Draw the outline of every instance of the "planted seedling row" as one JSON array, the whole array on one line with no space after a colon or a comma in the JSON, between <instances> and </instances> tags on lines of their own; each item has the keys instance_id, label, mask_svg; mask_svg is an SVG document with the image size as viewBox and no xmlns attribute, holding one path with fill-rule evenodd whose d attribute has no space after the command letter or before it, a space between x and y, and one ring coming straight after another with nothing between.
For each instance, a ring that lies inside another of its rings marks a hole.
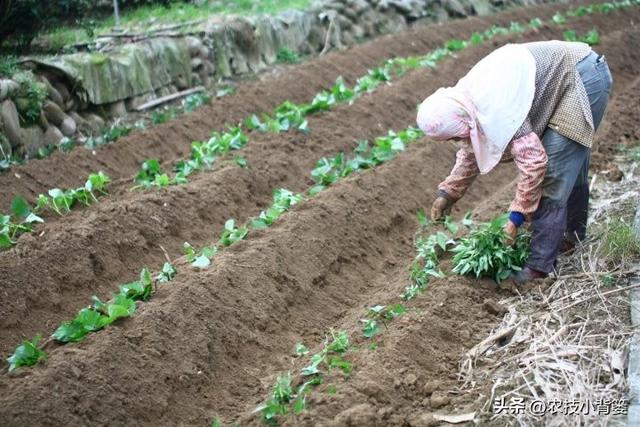
<instances>
[{"instance_id":1,"label":"planted seedling row","mask_svg":"<svg viewBox=\"0 0 640 427\"><path fill-rule=\"evenodd\" d=\"M0 249L5 249L14 245L20 234L31 232L38 223L45 223L40 213L50 210L61 216L69 212L77 204L88 206L99 200L97 196L107 194L106 187L110 182L110 178L102 172L90 174L83 187L64 190L57 188L49 190L47 195L40 194L34 207L30 206L24 198L18 196L13 199L11 206L11 214L0 214Z\"/></svg>"},{"instance_id":2,"label":"planted seedling row","mask_svg":"<svg viewBox=\"0 0 640 427\"><path fill-rule=\"evenodd\" d=\"M137 281L120 285L118 290L109 301L103 302L97 296L93 296L91 305L81 309L73 319L62 323L51 336L57 342L63 344L82 341L88 334L99 331L120 319L132 316L136 310L136 301L147 301L153 293L155 283L164 283L173 280L177 272L173 265L167 262L157 276L153 278L148 268L143 268ZM20 367L34 365L47 357L46 353L40 345L41 335L39 334L31 341L25 340L17 347L12 355L7 359L10 372Z\"/></svg>"},{"instance_id":3,"label":"planted seedling row","mask_svg":"<svg viewBox=\"0 0 640 427\"><path fill-rule=\"evenodd\" d=\"M63 323L51 337L57 341L63 343L80 341L89 333L98 331L121 318L131 316L135 311L135 301L146 301L151 295L153 284L149 272L146 268L141 271L140 280L119 286L120 290L110 302L104 303L94 296L92 306L82 309L74 319ZM387 136L375 138L374 147L370 150L367 142L361 142L354 152L354 157L346 161L343 152L330 160L322 158L312 172L312 177L316 183L308 192L307 196L312 196L332 184L358 170L369 169L390 160L410 142L422 136L421 132L411 127L398 133L390 131ZM237 226L234 219L227 220L217 244L197 250L187 242L184 243L184 253L187 261L197 268L207 268L220 247L230 246L246 237L250 231L268 228L285 212L297 203L305 199L305 195L294 193L285 189L274 190L272 205L250 220L247 225ZM9 358L10 371L22 366L32 366L47 356L38 346L39 339L38 335L33 341L24 341ZM155 280L162 282L172 280L176 272L171 264L165 263L161 273Z\"/></svg>"},{"instance_id":4,"label":"planted seedling row","mask_svg":"<svg viewBox=\"0 0 640 427\"><path fill-rule=\"evenodd\" d=\"M299 414L307 408L306 396L313 387L323 384L325 375L333 369L339 369L346 377L352 372L352 364L343 356L352 349L348 333L346 330L336 331L332 329L325 339L319 352L311 355L308 348L302 343L297 344L295 350L297 356L306 358L307 363L293 378L290 372L285 375L278 376L270 395L263 404L259 405L253 412L260 414L263 421L270 425L277 425L279 416L285 416L289 413Z\"/></svg>"},{"instance_id":5,"label":"planted seedling row","mask_svg":"<svg viewBox=\"0 0 640 427\"><path fill-rule=\"evenodd\" d=\"M205 142L199 141L192 143L191 158L177 162L173 169L174 177L161 170L160 163L157 159L147 159L135 179L136 188L165 187L169 185L188 183L187 177L195 171L211 167L217 157L242 148L249 142L247 136L241 132L243 128L254 131L278 133L295 129L304 133L309 133L307 116L320 112L330 110L333 106L343 103L352 103L363 94L372 92L382 84L391 82L394 77L401 76L410 70L422 67L436 68L438 62L450 55L467 47L481 44L499 35L524 32L527 28L522 24L513 21L509 27L493 26L481 33L476 32L467 40L453 39L446 42L442 47L422 56L400 57L386 60L382 65L371 70L365 75L357 79L356 83L352 88L347 85L340 75L332 87L317 94L310 103L296 104L287 100L274 109L271 114L263 114L260 118L255 114L250 115L244 121L224 132L215 132L210 140ZM534 18L528 26L535 29L542 25L542 21ZM243 167L247 165L242 158L236 158L236 163Z\"/></svg>"},{"instance_id":6,"label":"planted seedling row","mask_svg":"<svg viewBox=\"0 0 640 427\"><path fill-rule=\"evenodd\" d=\"M411 127L399 132L389 131L388 135L376 138L372 146L366 141L361 141L356 148L352 157L347 158L342 151L334 157L320 159L310 174L315 184L304 194L297 194L285 189L278 189L274 191L272 205L242 226L237 226L234 219L227 220L217 245L206 246L198 251L189 242L184 242L184 253L190 263L196 268L205 268L209 266L213 257L217 254L220 248L229 246L244 238L252 231L268 228L285 212L297 203L307 198L314 196L331 185L357 171L367 170L393 159L400 152L404 150L407 144L417 139L423 135L420 130Z\"/></svg>"}]
</instances>

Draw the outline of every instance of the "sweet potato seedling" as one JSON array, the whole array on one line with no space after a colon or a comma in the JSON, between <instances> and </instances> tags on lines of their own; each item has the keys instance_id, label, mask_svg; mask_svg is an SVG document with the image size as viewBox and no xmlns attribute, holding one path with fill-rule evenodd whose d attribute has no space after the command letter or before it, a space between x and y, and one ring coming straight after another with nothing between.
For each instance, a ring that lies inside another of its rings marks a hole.
<instances>
[{"instance_id":1,"label":"sweet potato seedling","mask_svg":"<svg viewBox=\"0 0 640 427\"><path fill-rule=\"evenodd\" d=\"M508 277L511 271L520 269L528 257L529 249L529 235L525 233L519 233L513 246L506 244L507 238L503 228L508 220L507 215L502 215L489 223L481 224L466 236L461 238L459 242L451 251L455 254L453 258L454 267L453 272L461 275L472 274L478 277L490 277L499 282Z\"/></svg>"},{"instance_id":2,"label":"sweet potato seedling","mask_svg":"<svg viewBox=\"0 0 640 427\"><path fill-rule=\"evenodd\" d=\"M367 338L371 338L380 333L379 323L382 323L387 328L387 323L407 312L403 304L396 304L391 306L377 305L369 308L367 312L366 318L360 319L363 324L363 335Z\"/></svg>"},{"instance_id":3,"label":"sweet potato seedling","mask_svg":"<svg viewBox=\"0 0 640 427\"><path fill-rule=\"evenodd\" d=\"M272 205L265 210L261 212L259 216L250 220L250 225L253 230L268 228L285 212L298 202L304 199L304 195L297 194L285 189L276 189L274 192Z\"/></svg>"},{"instance_id":4,"label":"sweet potato seedling","mask_svg":"<svg viewBox=\"0 0 640 427\"><path fill-rule=\"evenodd\" d=\"M230 219L225 222L224 229L220 237L219 242L223 247L229 246L241 240L246 236L248 232L248 228L243 226L237 227L235 225L235 219Z\"/></svg>"},{"instance_id":5,"label":"sweet potato seedling","mask_svg":"<svg viewBox=\"0 0 640 427\"><path fill-rule=\"evenodd\" d=\"M211 260L217 252L217 247L213 246L209 247L207 246L203 247L200 251L196 251L196 250L192 245L187 242L183 243L183 251L186 257L188 262L194 267L202 269L207 268L211 264Z\"/></svg>"},{"instance_id":6,"label":"sweet potato seedling","mask_svg":"<svg viewBox=\"0 0 640 427\"><path fill-rule=\"evenodd\" d=\"M153 186L162 188L171 184L171 180L167 174L162 172L160 164L157 159L150 159L143 162L140 170L134 179L135 183L139 184L133 188L148 188Z\"/></svg>"},{"instance_id":7,"label":"sweet potato seedling","mask_svg":"<svg viewBox=\"0 0 640 427\"><path fill-rule=\"evenodd\" d=\"M15 243L15 239L22 233L30 232L37 223L42 223L45 221L33 212L26 200L18 196L12 200L10 215L0 215L0 249L11 247Z\"/></svg>"},{"instance_id":8,"label":"sweet potato seedling","mask_svg":"<svg viewBox=\"0 0 640 427\"><path fill-rule=\"evenodd\" d=\"M33 366L42 360L46 359L47 355L44 351L38 348L38 344L41 338L41 335L36 335L32 341L25 340L16 348L14 352L7 360L9 364L9 372L13 371L18 368L24 366Z\"/></svg>"},{"instance_id":9,"label":"sweet potato seedling","mask_svg":"<svg viewBox=\"0 0 640 427\"><path fill-rule=\"evenodd\" d=\"M165 262L161 271L154 279L160 283L165 283L171 281L176 276L177 272L176 268L169 262Z\"/></svg>"}]
</instances>

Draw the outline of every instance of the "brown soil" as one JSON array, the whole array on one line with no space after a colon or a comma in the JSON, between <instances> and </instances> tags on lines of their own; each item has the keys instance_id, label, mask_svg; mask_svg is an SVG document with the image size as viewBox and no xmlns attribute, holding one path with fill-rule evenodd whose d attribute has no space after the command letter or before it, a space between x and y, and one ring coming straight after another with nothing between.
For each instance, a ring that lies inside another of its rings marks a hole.
<instances>
[{"instance_id":1,"label":"brown soil","mask_svg":"<svg viewBox=\"0 0 640 427\"><path fill-rule=\"evenodd\" d=\"M407 281L407 267L413 257L414 211L431 203L434 189L451 168L455 146L419 142L386 166L350 178L294 208L273 226L221 252L212 268L198 273L182 263L175 281L161 287L134 317L88 337L83 343L65 346L48 345L49 360L39 366L0 376L0 419L7 425L206 425L218 415L225 421L258 422L247 415L266 396L276 374L300 368L290 357L295 342L303 341L315 349L329 328L346 328L358 336L358 320L366 306L396 302ZM164 261L163 248L176 257L185 239L198 246L217 237L226 218L248 219L268 203L272 189L282 186L299 192L309 185L309 172L317 158L352 148L356 139L369 138L413 123L416 104L441 85L450 85L494 46L467 49L434 70L412 72L356 102L310 118L311 134L251 135L251 143L242 151L251 167L243 170L229 163L195 176L191 183L158 192L128 192L128 182L144 158L159 157L168 162L186 153L191 139L200 138L226 121L237 121L251 111L267 109L287 98L303 102L341 73L352 79L388 56L423 52L455 35L459 37L495 23L549 16L562 7L546 6L425 28L384 38L286 70L283 75L242 87L238 94L205 109L99 150L95 157L82 150L27 165L0 177L0 200L7 204L10 193L34 194L55 185L75 186L91 171L100 168L122 180L102 202L44 225L42 234L23 235L15 249L0 254L1 354L10 353L22 335L49 334L61 320L70 318L94 293L105 297L117 284L133 279L142 265L159 266ZM291 423L354 425L427 425L427 413L439 406L455 405L457 396L444 394L455 386L458 359L498 321L485 307L498 298L497 290L489 283L454 278L435 281L427 294L410 303L411 312L392 326L379 338L380 348L349 353L356 369L350 378L329 377L339 392L334 396L313 392L310 409ZM601 32L602 44L597 50L606 53L616 81L614 96L607 119L638 112L616 101L636 90L640 53L628 47L640 37L633 25L640 12L635 10L571 21L571 27L582 33L595 26ZM457 208L459 212L481 205L477 213L486 218L507 207L498 201L516 176L513 167L503 166L477 182ZM512 41L559 38L562 30L545 28ZM609 125L600 141L601 153L622 134Z\"/></svg>"}]
</instances>

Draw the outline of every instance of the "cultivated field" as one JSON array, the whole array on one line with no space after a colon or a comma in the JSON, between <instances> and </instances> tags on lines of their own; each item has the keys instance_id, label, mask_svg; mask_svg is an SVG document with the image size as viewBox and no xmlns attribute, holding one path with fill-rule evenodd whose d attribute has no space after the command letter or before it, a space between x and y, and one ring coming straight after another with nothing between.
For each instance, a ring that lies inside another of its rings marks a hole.
<instances>
[{"instance_id":1,"label":"cultivated field","mask_svg":"<svg viewBox=\"0 0 640 427\"><path fill-rule=\"evenodd\" d=\"M593 163L605 164L621 141L640 138L640 6L565 14L577 5L549 5L417 28L284 68L241 85L238 91L190 114L91 151L80 148L16 167L0 176L0 211L9 212L13 198L19 194L34 206L40 193L83 186L89 175L102 170L112 181L85 206L80 198L67 213L63 200L35 210L45 222L15 235L15 244L0 253L0 354L8 358L21 341L42 333L47 360L9 372L7 364L0 375L0 425L208 425L218 417L223 424L262 424L265 411L251 412L270 398L275 382L290 373L295 398L278 422L291 425L420 425L416 417L431 391L456 389L458 364L466 352L502 320L486 308L502 297L494 282L457 276L434 277L416 298L405 298L415 255L414 236L420 228L415 212L430 207L437 185L450 171L457 146L450 143L432 143L414 131L416 105L439 87L452 85L486 54L505 43L564 38L567 29L582 37L595 27L601 39L594 49L607 57L615 82L607 116L598 134ZM92 303L92 295L107 303L120 285L135 281L145 266L155 278L169 260L177 270L175 277L166 271L163 280L140 279L135 312L123 302L108 326L98 325L80 342L59 343L51 334L73 341L74 331L57 328ZM477 181L453 212L457 220L471 210L475 219L488 220L506 211L517 175L514 165L502 165ZM438 409L453 411L459 404L485 404L478 396L448 394ZM378 318L377 329L361 320L377 318L367 309L379 305L407 312ZM157 158L162 171L139 174L142 163ZM318 374L300 371L313 365L313 354L323 355ZM297 388L307 380L322 377L322 384L310 384L306 393ZM360 140L370 140L372 150L357 149ZM184 242L196 249L193 258L184 254ZM444 257L442 271L450 271L450 257ZM371 327L372 338L363 336L363 325ZM242 130L228 130L243 122ZM192 148L192 140L206 143Z\"/></svg>"}]
</instances>

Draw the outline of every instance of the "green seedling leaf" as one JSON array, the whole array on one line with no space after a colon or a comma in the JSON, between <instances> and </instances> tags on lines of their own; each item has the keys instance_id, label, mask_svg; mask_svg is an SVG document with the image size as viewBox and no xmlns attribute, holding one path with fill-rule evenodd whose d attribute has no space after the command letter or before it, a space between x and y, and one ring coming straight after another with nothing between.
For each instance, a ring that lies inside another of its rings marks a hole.
<instances>
[{"instance_id":1,"label":"green seedling leaf","mask_svg":"<svg viewBox=\"0 0 640 427\"><path fill-rule=\"evenodd\" d=\"M302 397L297 398L294 402L293 408L294 414L299 414L305 410L306 408L306 399L304 396L300 396Z\"/></svg>"},{"instance_id":2,"label":"green seedling leaf","mask_svg":"<svg viewBox=\"0 0 640 427\"><path fill-rule=\"evenodd\" d=\"M399 303L390 307L385 311L384 316L389 320L395 319L396 318L406 313L406 309L404 305Z\"/></svg>"},{"instance_id":3,"label":"green seedling leaf","mask_svg":"<svg viewBox=\"0 0 640 427\"><path fill-rule=\"evenodd\" d=\"M417 212L416 214L418 222L423 228L425 228L429 226L429 221L427 217L423 208L420 208Z\"/></svg>"},{"instance_id":4,"label":"green seedling leaf","mask_svg":"<svg viewBox=\"0 0 640 427\"><path fill-rule=\"evenodd\" d=\"M309 349L302 343L298 343L297 345L296 343L295 351L296 355L300 356L305 355L309 353Z\"/></svg>"},{"instance_id":5,"label":"green seedling leaf","mask_svg":"<svg viewBox=\"0 0 640 427\"><path fill-rule=\"evenodd\" d=\"M534 18L530 20L529 25L532 29L538 29L542 27L543 23L543 21L539 18Z\"/></svg>"},{"instance_id":6,"label":"green seedling leaf","mask_svg":"<svg viewBox=\"0 0 640 427\"><path fill-rule=\"evenodd\" d=\"M375 351L378 347L379 346L377 342L372 342L368 345L368 349L372 351Z\"/></svg>"},{"instance_id":7,"label":"green seedling leaf","mask_svg":"<svg viewBox=\"0 0 640 427\"><path fill-rule=\"evenodd\" d=\"M198 268L202 269L206 268L211 265L211 261L208 257L204 255L200 255L192 262L192 266Z\"/></svg>"},{"instance_id":8,"label":"green seedling leaf","mask_svg":"<svg viewBox=\"0 0 640 427\"><path fill-rule=\"evenodd\" d=\"M125 295L119 294L114 298L114 302L107 305L107 312L110 319L111 323L121 318L128 317L135 313L136 308L136 304L134 300L126 297Z\"/></svg>"},{"instance_id":9,"label":"green seedling leaf","mask_svg":"<svg viewBox=\"0 0 640 427\"><path fill-rule=\"evenodd\" d=\"M559 25L565 24L566 22L566 18L559 12L557 12L557 13L553 15L552 20L553 23Z\"/></svg>"},{"instance_id":10,"label":"green seedling leaf","mask_svg":"<svg viewBox=\"0 0 640 427\"><path fill-rule=\"evenodd\" d=\"M332 356L329 358L328 365L329 369L339 368L345 375L349 375L352 371L352 367L351 363L338 356Z\"/></svg>"},{"instance_id":11,"label":"green seedling leaf","mask_svg":"<svg viewBox=\"0 0 640 427\"><path fill-rule=\"evenodd\" d=\"M458 233L459 227L451 218L450 216L446 216L444 222L445 227L454 235ZM447 249L445 248L447 247L442 247L443 250Z\"/></svg>"},{"instance_id":12,"label":"green seedling leaf","mask_svg":"<svg viewBox=\"0 0 640 427\"><path fill-rule=\"evenodd\" d=\"M156 280L161 283L165 283L171 281L176 276L177 272L176 268L170 263L169 262L165 262L163 266L162 271L156 276Z\"/></svg>"},{"instance_id":13,"label":"green seedling leaf","mask_svg":"<svg viewBox=\"0 0 640 427\"><path fill-rule=\"evenodd\" d=\"M461 222L464 227L469 228L473 225L473 222L472 217L471 219L472 214L471 212L467 212L464 216Z\"/></svg>"},{"instance_id":14,"label":"green seedling leaf","mask_svg":"<svg viewBox=\"0 0 640 427\"><path fill-rule=\"evenodd\" d=\"M314 375L320 373L318 368L320 364L324 361L326 356L324 352L313 354L310 361L311 363L303 368L301 372L303 376L307 376Z\"/></svg>"},{"instance_id":15,"label":"green seedling leaf","mask_svg":"<svg viewBox=\"0 0 640 427\"><path fill-rule=\"evenodd\" d=\"M0 232L0 248L4 249L13 246L14 242L13 241L6 232Z\"/></svg>"},{"instance_id":16,"label":"green seedling leaf","mask_svg":"<svg viewBox=\"0 0 640 427\"><path fill-rule=\"evenodd\" d=\"M248 228L244 227L235 227L235 219L230 219L225 222L224 230L221 235L219 242L222 246L229 246L241 240L246 236L248 232Z\"/></svg>"},{"instance_id":17,"label":"green seedling leaf","mask_svg":"<svg viewBox=\"0 0 640 427\"><path fill-rule=\"evenodd\" d=\"M369 312L375 314L379 314L383 312L385 308L385 306L383 305L377 305L369 308Z\"/></svg>"},{"instance_id":18,"label":"green seedling leaf","mask_svg":"<svg viewBox=\"0 0 640 427\"><path fill-rule=\"evenodd\" d=\"M17 196L12 200L11 207L11 212L14 217L19 218L26 218L31 212L30 208L28 204L24 198Z\"/></svg>"},{"instance_id":19,"label":"green seedling leaf","mask_svg":"<svg viewBox=\"0 0 640 427\"><path fill-rule=\"evenodd\" d=\"M522 267L528 257L529 245L528 246L529 236L525 233L521 233L516 237L516 241L513 246L505 244L507 237L503 229L508 219L507 214L494 219L491 223L480 224L461 240L452 250L454 254L453 261L454 265L453 272L462 275L472 274L476 277L490 277L499 282L507 277L509 273Z\"/></svg>"},{"instance_id":20,"label":"green seedling leaf","mask_svg":"<svg viewBox=\"0 0 640 427\"><path fill-rule=\"evenodd\" d=\"M197 256L195 250L192 245L187 242L184 242L183 247L183 253L184 253L186 257L188 262L193 262Z\"/></svg>"},{"instance_id":21,"label":"green seedling leaf","mask_svg":"<svg viewBox=\"0 0 640 427\"><path fill-rule=\"evenodd\" d=\"M329 352L335 352L341 354L347 351L349 347L349 336L346 330L337 331L331 330L330 332L332 340L330 344L326 347Z\"/></svg>"},{"instance_id":22,"label":"green seedling leaf","mask_svg":"<svg viewBox=\"0 0 640 427\"><path fill-rule=\"evenodd\" d=\"M376 321L372 319L361 319L362 320L360 321L364 323L363 328L363 335L367 338L371 338L376 335L380 333L380 330L377 321Z\"/></svg>"},{"instance_id":23,"label":"green seedling leaf","mask_svg":"<svg viewBox=\"0 0 640 427\"><path fill-rule=\"evenodd\" d=\"M53 338L58 341L64 343L81 341L89 332L88 330L84 328L84 325L74 320L75 321L71 321L63 322L56 330L52 335Z\"/></svg>"},{"instance_id":24,"label":"green seedling leaf","mask_svg":"<svg viewBox=\"0 0 640 427\"><path fill-rule=\"evenodd\" d=\"M107 304L101 301L96 295L92 296L92 308L97 311L103 314L107 315Z\"/></svg>"},{"instance_id":25,"label":"green seedling leaf","mask_svg":"<svg viewBox=\"0 0 640 427\"><path fill-rule=\"evenodd\" d=\"M38 334L30 341L25 339L14 351L14 352L7 360L9 364L9 372L13 371L19 367L36 365L40 361L46 359L47 355L44 351L38 348L38 344L42 336Z\"/></svg>"},{"instance_id":26,"label":"green seedling leaf","mask_svg":"<svg viewBox=\"0 0 640 427\"><path fill-rule=\"evenodd\" d=\"M245 158L241 156L237 155L235 156L234 157L234 161L236 164L242 168L246 168L247 166L247 162Z\"/></svg>"}]
</instances>

